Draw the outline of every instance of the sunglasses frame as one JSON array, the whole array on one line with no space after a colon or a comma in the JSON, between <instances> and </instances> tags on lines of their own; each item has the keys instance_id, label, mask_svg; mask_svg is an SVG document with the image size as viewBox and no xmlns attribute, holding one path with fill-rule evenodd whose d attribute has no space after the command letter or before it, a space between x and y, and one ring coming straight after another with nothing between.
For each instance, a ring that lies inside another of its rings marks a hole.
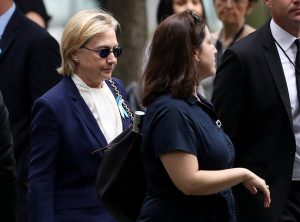
<instances>
[{"instance_id":1,"label":"sunglasses frame","mask_svg":"<svg viewBox=\"0 0 300 222\"><path fill-rule=\"evenodd\" d=\"M200 21L200 17L195 13L192 11L188 11L193 19L194 23L196 23Z\"/></svg>"},{"instance_id":2,"label":"sunglasses frame","mask_svg":"<svg viewBox=\"0 0 300 222\"><path fill-rule=\"evenodd\" d=\"M99 57L103 58L107 58L110 54L112 51L114 56L115 57L117 58L121 56L122 52L122 48L120 47L115 47L111 49L107 47L102 48L98 50L88 48L88 47L83 46L80 48L82 48L95 52L99 55Z\"/></svg>"}]
</instances>

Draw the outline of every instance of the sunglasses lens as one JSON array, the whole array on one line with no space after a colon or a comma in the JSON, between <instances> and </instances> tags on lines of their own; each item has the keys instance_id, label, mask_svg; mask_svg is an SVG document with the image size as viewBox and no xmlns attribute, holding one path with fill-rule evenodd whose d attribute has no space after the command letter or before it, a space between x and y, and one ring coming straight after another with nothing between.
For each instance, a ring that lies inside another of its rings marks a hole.
<instances>
[{"instance_id":1,"label":"sunglasses lens","mask_svg":"<svg viewBox=\"0 0 300 222\"><path fill-rule=\"evenodd\" d=\"M113 49L113 53L116 58L120 56L122 52L122 48L120 47L115 48Z\"/></svg>"},{"instance_id":2,"label":"sunglasses lens","mask_svg":"<svg viewBox=\"0 0 300 222\"><path fill-rule=\"evenodd\" d=\"M100 49L99 54L101 58L107 58L112 51L115 57L119 57L120 56L122 52L122 48L120 47L115 47L117 48L113 48L111 51L109 48L106 48Z\"/></svg>"},{"instance_id":3,"label":"sunglasses lens","mask_svg":"<svg viewBox=\"0 0 300 222\"><path fill-rule=\"evenodd\" d=\"M101 58L107 58L110 53L110 49L108 48L102 48L104 49L100 49L99 54Z\"/></svg>"}]
</instances>

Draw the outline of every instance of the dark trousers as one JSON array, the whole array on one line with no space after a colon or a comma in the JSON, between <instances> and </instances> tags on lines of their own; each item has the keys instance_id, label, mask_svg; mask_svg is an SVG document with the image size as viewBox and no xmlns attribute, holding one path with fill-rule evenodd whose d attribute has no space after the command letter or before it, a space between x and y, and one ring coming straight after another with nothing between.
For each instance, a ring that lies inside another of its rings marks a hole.
<instances>
[{"instance_id":1,"label":"dark trousers","mask_svg":"<svg viewBox=\"0 0 300 222\"><path fill-rule=\"evenodd\" d=\"M300 181L294 181L293 183L292 181L291 189L289 194L289 198L287 202L284 210L278 222L299 222L300 220Z\"/></svg>"}]
</instances>

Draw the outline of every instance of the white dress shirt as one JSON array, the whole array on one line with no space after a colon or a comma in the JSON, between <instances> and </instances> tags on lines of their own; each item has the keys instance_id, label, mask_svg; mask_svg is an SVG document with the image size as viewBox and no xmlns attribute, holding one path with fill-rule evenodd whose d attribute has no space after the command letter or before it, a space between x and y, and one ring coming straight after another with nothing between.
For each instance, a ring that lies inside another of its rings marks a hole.
<instances>
[{"instance_id":1,"label":"white dress shirt","mask_svg":"<svg viewBox=\"0 0 300 222\"><path fill-rule=\"evenodd\" d=\"M72 78L81 95L91 111L95 118L104 136L109 144L115 137L121 133L123 129L122 122L118 107L115 99L111 91L104 80L101 88L91 88L85 83L75 74L73 73Z\"/></svg>"},{"instance_id":2,"label":"white dress shirt","mask_svg":"<svg viewBox=\"0 0 300 222\"><path fill-rule=\"evenodd\" d=\"M282 48L282 49L277 45L277 49L280 57L287 85L290 100L294 131L296 142L296 149L294 165L293 171L293 175L292 180L300 180L300 115L298 95L297 88L296 84L295 67L290 61L294 62L296 58L297 48L294 42L296 38L284 30L273 21L272 18L270 25L271 31L274 38ZM281 50L284 49L285 53ZM289 61L288 56L290 59ZM288 149L288 147L285 148Z\"/></svg>"}]
</instances>

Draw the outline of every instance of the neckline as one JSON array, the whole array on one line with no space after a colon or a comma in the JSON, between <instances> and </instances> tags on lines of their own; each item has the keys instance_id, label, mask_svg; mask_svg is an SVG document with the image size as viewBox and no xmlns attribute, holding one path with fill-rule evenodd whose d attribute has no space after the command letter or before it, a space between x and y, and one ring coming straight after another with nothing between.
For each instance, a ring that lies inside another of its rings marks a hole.
<instances>
[{"instance_id":1,"label":"neckline","mask_svg":"<svg viewBox=\"0 0 300 222\"><path fill-rule=\"evenodd\" d=\"M226 49L234 44L241 35L243 32L245 28L245 24L243 24L243 25L235 35L232 41L228 46L228 47L224 49L223 46L223 45L220 40L220 38L222 31L221 31L215 44L215 46L217 50L216 63L216 64L218 68L221 62L221 58L223 54Z\"/></svg>"},{"instance_id":2,"label":"neckline","mask_svg":"<svg viewBox=\"0 0 300 222\"><path fill-rule=\"evenodd\" d=\"M241 35L243 32L245 28L245 24L243 24L243 25L234 36L233 40L231 41L227 48L228 48L234 44ZM220 33L217 41L219 42L223 49L223 45L220 40L221 33L223 32L223 29Z\"/></svg>"}]
</instances>

